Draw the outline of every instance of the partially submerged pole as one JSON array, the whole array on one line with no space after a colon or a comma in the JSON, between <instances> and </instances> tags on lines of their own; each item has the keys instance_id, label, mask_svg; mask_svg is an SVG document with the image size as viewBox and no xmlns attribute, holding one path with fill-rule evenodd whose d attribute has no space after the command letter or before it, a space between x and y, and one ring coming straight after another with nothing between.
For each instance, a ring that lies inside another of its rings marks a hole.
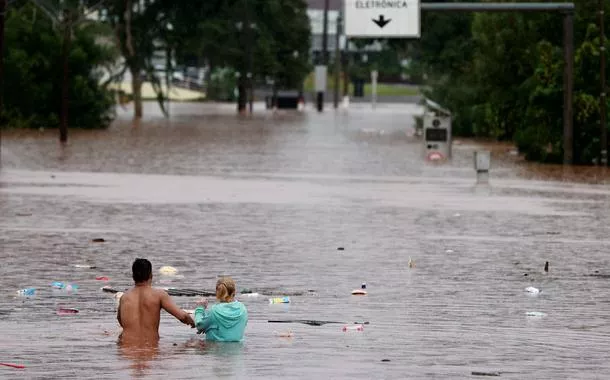
<instances>
[{"instance_id":1,"label":"partially submerged pole","mask_svg":"<svg viewBox=\"0 0 610 380\"><path fill-rule=\"evenodd\" d=\"M334 77L334 99L333 97L334 104L334 108L337 109L339 104L339 92L341 69L341 53L340 42L341 26L342 18L340 14L336 20L336 34L335 38Z\"/></svg>"},{"instance_id":2,"label":"partially submerged pole","mask_svg":"<svg viewBox=\"0 0 610 380\"><path fill-rule=\"evenodd\" d=\"M1 163L1 140L2 142L1 133L1 125L4 121L2 116L3 114L3 102L4 82L3 78L4 48L4 29L7 0L0 0L0 165Z\"/></svg>"},{"instance_id":3,"label":"partially submerged pole","mask_svg":"<svg viewBox=\"0 0 610 380\"><path fill-rule=\"evenodd\" d=\"M607 113L606 80L606 70L605 43L606 45L604 18L605 17L604 4L604 0L599 0L599 13L600 35L600 100L599 98L600 106L600 129L601 134L600 159L600 164L606 166L608 163L607 151L608 147L607 128L606 121Z\"/></svg>"},{"instance_id":4,"label":"partially submerged pole","mask_svg":"<svg viewBox=\"0 0 610 380\"><path fill-rule=\"evenodd\" d=\"M563 144L564 153L563 162L564 166L573 164L573 102L573 82L574 60L573 12L565 12L564 15L564 69L563 88L564 96L563 125L564 129Z\"/></svg>"}]
</instances>

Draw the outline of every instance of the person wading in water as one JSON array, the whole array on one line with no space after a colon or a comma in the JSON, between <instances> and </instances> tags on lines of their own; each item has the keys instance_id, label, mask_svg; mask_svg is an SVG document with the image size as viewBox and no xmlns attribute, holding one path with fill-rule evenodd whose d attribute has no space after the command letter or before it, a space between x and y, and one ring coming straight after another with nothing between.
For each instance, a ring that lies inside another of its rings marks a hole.
<instances>
[{"instance_id":1,"label":"person wading in water","mask_svg":"<svg viewBox=\"0 0 610 380\"><path fill-rule=\"evenodd\" d=\"M160 312L162 308L181 322L194 328L195 324L191 316L185 311L179 308L165 290L152 288L152 266L149 260L137 258L132 265L133 279L136 285L120 298L117 314L118 321L123 330L119 338L121 343L144 345L154 345L158 343L159 337Z\"/></svg>"}]
</instances>

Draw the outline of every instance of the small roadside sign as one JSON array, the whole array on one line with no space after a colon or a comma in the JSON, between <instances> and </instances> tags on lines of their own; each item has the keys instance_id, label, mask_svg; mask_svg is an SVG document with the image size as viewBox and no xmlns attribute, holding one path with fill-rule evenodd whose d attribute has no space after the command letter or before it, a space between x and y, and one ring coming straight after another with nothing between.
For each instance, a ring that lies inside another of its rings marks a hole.
<instances>
[{"instance_id":1,"label":"small roadside sign","mask_svg":"<svg viewBox=\"0 0 610 380\"><path fill-rule=\"evenodd\" d=\"M420 38L420 0L344 0L345 12L345 33L346 37L379 38Z\"/></svg>"}]
</instances>

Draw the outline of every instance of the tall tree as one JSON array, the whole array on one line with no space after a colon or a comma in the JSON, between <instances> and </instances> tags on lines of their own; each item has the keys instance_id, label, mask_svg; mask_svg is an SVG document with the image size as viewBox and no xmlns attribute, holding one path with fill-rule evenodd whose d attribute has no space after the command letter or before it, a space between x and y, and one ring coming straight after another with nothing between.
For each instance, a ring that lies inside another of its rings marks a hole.
<instances>
[{"instance_id":1,"label":"tall tree","mask_svg":"<svg viewBox=\"0 0 610 380\"><path fill-rule=\"evenodd\" d=\"M4 115L10 127L59 127L61 119L60 115L63 111L68 126L83 128L102 128L107 126L112 119L112 108L113 102L110 92L101 84L102 68L116 59L115 53L111 47L99 43L101 32L96 23L85 23L75 24L72 31L70 47L67 56L69 71L68 81L64 80L64 64L66 56L62 50L64 43L64 35L55 20L32 3L14 3L9 9L6 19L6 42L3 91L4 97ZM57 96L62 93L69 95L64 97ZM66 104L69 112L64 112Z\"/></svg>"},{"instance_id":2,"label":"tall tree","mask_svg":"<svg viewBox=\"0 0 610 380\"><path fill-rule=\"evenodd\" d=\"M192 53L211 68L228 67L237 71L238 110L242 111L246 109L249 87L254 81L268 78L274 80L278 87L298 87L309 71L310 26L305 0L194 0L187 5L179 5L175 25L178 47L181 57Z\"/></svg>"},{"instance_id":3,"label":"tall tree","mask_svg":"<svg viewBox=\"0 0 610 380\"><path fill-rule=\"evenodd\" d=\"M59 132L59 139L61 143L66 143L68 138L69 108L70 68L70 55L74 31L74 28L88 22L87 16L89 12L96 10L102 3L94 0L33 0L33 2L51 21L61 35L62 39L61 55L62 59L62 81L60 119Z\"/></svg>"},{"instance_id":4,"label":"tall tree","mask_svg":"<svg viewBox=\"0 0 610 380\"><path fill-rule=\"evenodd\" d=\"M166 49L162 43L171 40L172 13L173 3L166 0L109 0L105 8L107 20L114 30L117 45L123 57L125 67L131 75L131 82L134 105L134 118L139 119L143 116L142 99L142 85L147 80L152 83L162 110L165 114L163 103L164 97L160 83L159 73L155 70L154 63L155 54L161 49ZM171 67L165 67L165 70L171 70Z\"/></svg>"}]
</instances>

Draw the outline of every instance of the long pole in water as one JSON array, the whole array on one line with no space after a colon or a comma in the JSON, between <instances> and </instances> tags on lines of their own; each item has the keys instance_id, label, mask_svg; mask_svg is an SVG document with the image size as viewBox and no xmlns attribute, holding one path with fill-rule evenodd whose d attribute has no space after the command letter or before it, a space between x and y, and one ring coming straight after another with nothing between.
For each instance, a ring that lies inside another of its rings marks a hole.
<instances>
[{"instance_id":1,"label":"long pole in water","mask_svg":"<svg viewBox=\"0 0 610 380\"><path fill-rule=\"evenodd\" d=\"M607 103L606 99L606 68L605 45L606 44L604 18L605 17L604 6L604 0L599 0L599 13L600 35L600 81L601 85L600 96L600 111L601 145L600 164L606 166L608 163L607 151L608 147L607 129L606 120L607 112L606 107Z\"/></svg>"},{"instance_id":2,"label":"long pole in water","mask_svg":"<svg viewBox=\"0 0 610 380\"><path fill-rule=\"evenodd\" d=\"M4 52L4 29L7 0L0 0L0 125L3 121L2 119L3 109L3 99L4 85L3 74ZM1 144L2 140L1 135L1 128L0 131L0 166L1 164Z\"/></svg>"},{"instance_id":3,"label":"long pole in water","mask_svg":"<svg viewBox=\"0 0 610 380\"><path fill-rule=\"evenodd\" d=\"M335 52L334 83L334 109L338 108L339 100L339 92L341 69L341 53L340 42L341 26L342 18L340 14L336 20Z\"/></svg>"},{"instance_id":4,"label":"long pole in water","mask_svg":"<svg viewBox=\"0 0 610 380\"><path fill-rule=\"evenodd\" d=\"M563 85L564 99L563 122L564 133L563 140L564 155L563 160L563 165L572 165L574 160L573 125L573 85L574 63L574 49L573 20L574 16L573 12L569 11L564 14L564 72Z\"/></svg>"},{"instance_id":5,"label":"long pole in water","mask_svg":"<svg viewBox=\"0 0 610 380\"><path fill-rule=\"evenodd\" d=\"M322 64L326 67L328 64L328 20L329 4L329 0L325 0L324 6L323 21L323 28L321 60ZM324 107L324 97L325 89L318 89L317 98L317 107L319 112L322 112Z\"/></svg>"}]
</instances>

